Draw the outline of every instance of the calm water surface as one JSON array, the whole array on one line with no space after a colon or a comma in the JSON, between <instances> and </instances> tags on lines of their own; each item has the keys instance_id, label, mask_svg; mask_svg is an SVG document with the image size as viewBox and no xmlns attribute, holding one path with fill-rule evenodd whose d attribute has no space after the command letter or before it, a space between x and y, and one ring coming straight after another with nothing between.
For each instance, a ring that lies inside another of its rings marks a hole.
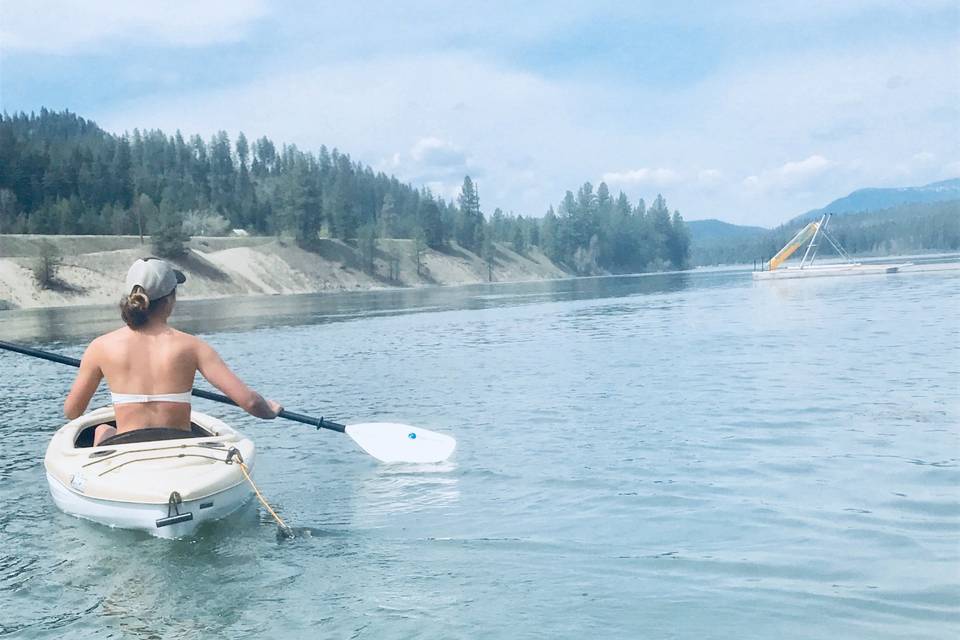
<instances>
[{"instance_id":1,"label":"calm water surface","mask_svg":"<svg viewBox=\"0 0 960 640\"><path fill-rule=\"evenodd\" d=\"M258 421L227 407L201 402L197 408L226 419L258 442L258 484L299 535L280 541L268 516L254 505L188 541L166 541L83 522L56 511L48 495L41 461L74 370L0 351L0 537L0 636L31 638L583 638L948 638L960 632L960 272L754 283L749 273L728 271L411 291L181 303L175 317L179 327L204 334L251 384L292 409L352 421L397 420L451 433L460 449L448 464L419 467L379 465L342 436L291 423ZM0 312L0 336L76 355L92 336L116 325L113 309Z\"/></svg>"}]
</instances>

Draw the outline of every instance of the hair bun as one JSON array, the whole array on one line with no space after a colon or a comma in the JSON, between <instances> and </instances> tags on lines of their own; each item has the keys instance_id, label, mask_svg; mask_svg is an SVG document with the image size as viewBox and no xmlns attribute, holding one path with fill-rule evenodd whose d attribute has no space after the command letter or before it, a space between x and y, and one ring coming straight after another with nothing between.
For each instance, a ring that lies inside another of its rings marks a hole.
<instances>
[{"instance_id":1,"label":"hair bun","mask_svg":"<svg viewBox=\"0 0 960 640\"><path fill-rule=\"evenodd\" d=\"M128 298L128 303L130 307L139 310L146 310L150 304L149 298L141 291L137 291L130 294Z\"/></svg>"}]
</instances>

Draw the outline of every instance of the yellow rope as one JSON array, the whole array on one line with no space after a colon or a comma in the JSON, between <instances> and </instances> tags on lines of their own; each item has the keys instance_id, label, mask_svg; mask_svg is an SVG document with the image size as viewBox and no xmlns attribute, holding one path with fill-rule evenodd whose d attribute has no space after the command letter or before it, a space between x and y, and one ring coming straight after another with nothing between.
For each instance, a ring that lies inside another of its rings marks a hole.
<instances>
[{"instance_id":1,"label":"yellow rope","mask_svg":"<svg viewBox=\"0 0 960 640\"><path fill-rule=\"evenodd\" d=\"M259 500L275 520L283 533L288 537L293 537L293 532L290 528L278 515L268 503L262 495L253 481L249 473L246 464L241 460L237 460L238 463L246 479L250 484Z\"/></svg>"}]
</instances>

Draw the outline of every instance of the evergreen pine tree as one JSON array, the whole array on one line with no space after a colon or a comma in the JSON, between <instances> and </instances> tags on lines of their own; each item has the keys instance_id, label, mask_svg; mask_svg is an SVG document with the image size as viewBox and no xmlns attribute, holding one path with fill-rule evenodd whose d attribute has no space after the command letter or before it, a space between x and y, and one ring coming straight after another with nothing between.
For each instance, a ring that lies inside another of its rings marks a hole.
<instances>
[{"instance_id":1,"label":"evergreen pine tree","mask_svg":"<svg viewBox=\"0 0 960 640\"><path fill-rule=\"evenodd\" d=\"M482 229L483 219L480 207L479 196L472 180L468 174L464 180L458 200L459 206L459 217L457 227L456 240L462 247L475 253L479 253L484 238Z\"/></svg>"},{"instance_id":2,"label":"evergreen pine tree","mask_svg":"<svg viewBox=\"0 0 960 640\"><path fill-rule=\"evenodd\" d=\"M430 248L438 249L442 247L445 241L444 227L440 210L437 204L431 197L422 202L420 209L420 227L423 231L426 243Z\"/></svg>"},{"instance_id":3,"label":"evergreen pine tree","mask_svg":"<svg viewBox=\"0 0 960 640\"><path fill-rule=\"evenodd\" d=\"M368 223L361 226L357 232L357 247L361 262L361 268L366 272L370 274L376 274L375 258L376 254L378 237L376 224Z\"/></svg>"},{"instance_id":4,"label":"evergreen pine tree","mask_svg":"<svg viewBox=\"0 0 960 640\"><path fill-rule=\"evenodd\" d=\"M151 236L151 244L153 251L157 256L167 258L176 258L185 255L187 251L186 244L190 238L183 230L183 220L181 215L174 210L173 206L165 201L161 201L159 212L153 223L153 230Z\"/></svg>"},{"instance_id":5,"label":"evergreen pine tree","mask_svg":"<svg viewBox=\"0 0 960 640\"><path fill-rule=\"evenodd\" d=\"M512 243L513 249L516 253L523 254L526 252L526 238L523 226L519 224L515 226L514 230Z\"/></svg>"},{"instance_id":6,"label":"evergreen pine tree","mask_svg":"<svg viewBox=\"0 0 960 640\"><path fill-rule=\"evenodd\" d=\"M384 238L393 238L397 237L397 210L394 198L392 194L388 192L384 195L380 209L379 219L380 227L380 235Z\"/></svg>"}]
</instances>

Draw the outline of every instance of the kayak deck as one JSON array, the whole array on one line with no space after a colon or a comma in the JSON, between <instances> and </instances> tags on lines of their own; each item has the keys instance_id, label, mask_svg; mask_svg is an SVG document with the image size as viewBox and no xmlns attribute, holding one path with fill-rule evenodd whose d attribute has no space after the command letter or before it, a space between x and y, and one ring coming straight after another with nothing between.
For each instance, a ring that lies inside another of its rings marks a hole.
<instances>
[{"instance_id":1,"label":"kayak deck","mask_svg":"<svg viewBox=\"0 0 960 640\"><path fill-rule=\"evenodd\" d=\"M112 526L144 530L162 537L181 537L189 534L202 522L224 517L243 504L252 494L240 468L230 456L232 449L238 452L250 470L254 466L255 452L253 442L216 418L196 412L190 417L195 426L192 435L180 439L89 447L95 427L113 420L113 408L107 407L78 418L58 430L51 440L44 458L53 501L65 512Z\"/></svg>"}]
</instances>

